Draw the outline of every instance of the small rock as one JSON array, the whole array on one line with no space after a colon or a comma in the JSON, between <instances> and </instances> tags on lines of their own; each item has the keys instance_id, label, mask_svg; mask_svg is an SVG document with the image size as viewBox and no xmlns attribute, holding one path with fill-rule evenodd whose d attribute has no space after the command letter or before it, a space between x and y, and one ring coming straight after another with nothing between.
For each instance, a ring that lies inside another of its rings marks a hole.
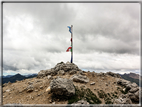
<instances>
[{"instance_id":1,"label":"small rock","mask_svg":"<svg viewBox=\"0 0 142 107\"><path fill-rule=\"evenodd\" d=\"M10 92L10 89L7 89L6 92Z\"/></svg>"},{"instance_id":2,"label":"small rock","mask_svg":"<svg viewBox=\"0 0 142 107\"><path fill-rule=\"evenodd\" d=\"M28 84L31 85L34 83L29 81Z\"/></svg>"},{"instance_id":3,"label":"small rock","mask_svg":"<svg viewBox=\"0 0 142 107\"><path fill-rule=\"evenodd\" d=\"M124 88L123 90L125 93L126 88Z\"/></svg>"},{"instance_id":4,"label":"small rock","mask_svg":"<svg viewBox=\"0 0 142 107\"><path fill-rule=\"evenodd\" d=\"M107 85L109 84L105 83L106 86L109 86Z\"/></svg>"},{"instance_id":5,"label":"small rock","mask_svg":"<svg viewBox=\"0 0 142 107\"><path fill-rule=\"evenodd\" d=\"M102 77L102 81L103 80L106 78Z\"/></svg>"},{"instance_id":6,"label":"small rock","mask_svg":"<svg viewBox=\"0 0 142 107\"><path fill-rule=\"evenodd\" d=\"M93 83L90 83L90 85L95 85L95 82L91 82Z\"/></svg>"},{"instance_id":7,"label":"small rock","mask_svg":"<svg viewBox=\"0 0 142 107\"><path fill-rule=\"evenodd\" d=\"M38 90L35 90L36 93Z\"/></svg>"},{"instance_id":8,"label":"small rock","mask_svg":"<svg viewBox=\"0 0 142 107\"><path fill-rule=\"evenodd\" d=\"M35 80L35 83L41 82L41 80Z\"/></svg>"},{"instance_id":9,"label":"small rock","mask_svg":"<svg viewBox=\"0 0 142 107\"><path fill-rule=\"evenodd\" d=\"M40 89L44 88L42 87L44 86L40 86Z\"/></svg>"},{"instance_id":10,"label":"small rock","mask_svg":"<svg viewBox=\"0 0 142 107\"><path fill-rule=\"evenodd\" d=\"M50 103L52 103L52 100L49 100Z\"/></svg>"},{"instance_id":11,"label":"small rock","mask_svg":"<svg viewBox=\"0 0 142 107\"><path fill-rule=\"evenodd\" d=\"M47 91L49 93L51 89L50 86L46 89L46 93Z\"/></svg>"},{"instance_id":12,"label":"small rock","mask_svg":"<svg viewBox=\"0 0 142 107\"><path fill-rule=\"evenodd\" d=\"M50 78L53 76L49 75L47 77L48 79L52 79Z\"/></svg>"},{"instance_id":13,"label":"small rock","mask_svg":"<svg viewBox=\"0 0 142 107\"><path fill-rule=\"evenodd\" d=\"M65 74L64 70L59 70L58 73L58 75L64 75Z\"/></svg>"},{"instance_id":14,"label":"small rock","mask_svg":"<svg viewBox=\"0 0 142 107\"><path fill-rule=\"evenodd\" d=\"M35 88L31 85L30 84L27 88L27 92L32 92L34 89Z\"/></svg>"},{"instance_id":15,"label":"small rock","mask_svg":"<svg viewBox=\"0 0 142 107\"><path fill-rule=\"evenodd\" d=\"M52 102L52 104L55 104L55 102Z\"/></svg>"},{"instance_id":16,"label":"small rock","mask_svg":"<svg viewBox=\"0 0 142 107\"><path fill-rule=\"evenodd\" d=\"M39 97L41 94L38 94Z\"/></svg>"}]
</instances>

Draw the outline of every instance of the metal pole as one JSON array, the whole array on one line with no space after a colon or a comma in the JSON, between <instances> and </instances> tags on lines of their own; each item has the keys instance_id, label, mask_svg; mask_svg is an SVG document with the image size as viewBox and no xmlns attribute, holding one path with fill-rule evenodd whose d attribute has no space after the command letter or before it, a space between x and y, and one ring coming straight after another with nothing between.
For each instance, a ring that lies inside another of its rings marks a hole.
<instances>
[{"instance_id":1,"label":"metal pole","mask_svg":"<svg viewBox=\"0 0 142 107\"><path fill-rule=\"evenodd\" d=\"M72 49L71 54L71 63L73 63L73 25L71 25L71 33L72 31L71 36L71 46L72 48L71 51Z\"/></svg>"}]
</instances>

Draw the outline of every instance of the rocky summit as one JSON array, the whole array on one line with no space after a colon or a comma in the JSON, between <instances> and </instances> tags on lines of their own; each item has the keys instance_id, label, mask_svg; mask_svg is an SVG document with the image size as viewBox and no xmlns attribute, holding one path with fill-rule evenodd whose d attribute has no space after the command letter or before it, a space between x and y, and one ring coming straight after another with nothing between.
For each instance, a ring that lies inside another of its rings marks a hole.
<instances>
[{"instance_id":1,"label":"rocky summit","mask_svg":"<svg viewBox=\"0 0 142 107\"><path fill-rule=\"evenodd\" d=\"M129 81L122 79L120 75L109 71L110 72L102 73L90 72L82 71L78 66L73 63L67 62L68 63L60 62L54 67L50 69L44 70L40 70L38 73L37 77L26 79L19 81L14 82L16 83L6 83L2 85L3 90L3 104L53 104L51 105L58 104L67 104L76 105L80 104L84 105L91 104L140 104L141 89L136 83L132 83Z\"/></svg>"}]
</instances>

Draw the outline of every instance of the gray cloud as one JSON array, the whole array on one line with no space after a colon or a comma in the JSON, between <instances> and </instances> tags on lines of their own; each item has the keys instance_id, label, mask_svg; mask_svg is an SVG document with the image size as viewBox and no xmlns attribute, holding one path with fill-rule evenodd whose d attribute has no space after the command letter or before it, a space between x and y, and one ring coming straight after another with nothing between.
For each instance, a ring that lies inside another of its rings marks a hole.
<instances>
[{"instance_id":1,"label":"gray cloud","mask_svg":"<svg viewBox=\"0 0 142 107\"><path fill-rule=\"evenodd\" d=\"M4 12L3 24L4 34L3 32L4 52L4 72L11 72L10 70L22 72L28 72L28 70L32 72L36 72L42 69L48 69L55 66L58 62L62 61L66 62L66 61L70 60L70 53L65 53L66 49L70 46L70 34L68 30L67 26L73 24L73 38L74 60L77 65L83 69L139 69L139 65L140 33L140 17L139 19L140 11L140 5L132 3L109 4L81 3L73 3L75 4L67 3L16 3L4 3L3 14Z\"/></svg>"}]
</instances>

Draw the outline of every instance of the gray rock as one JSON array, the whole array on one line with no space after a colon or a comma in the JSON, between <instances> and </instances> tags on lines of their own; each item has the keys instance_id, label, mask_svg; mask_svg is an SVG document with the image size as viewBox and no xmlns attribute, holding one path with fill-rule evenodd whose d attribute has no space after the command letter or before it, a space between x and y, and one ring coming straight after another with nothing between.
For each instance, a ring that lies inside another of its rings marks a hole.
<instances>
[{"instance_id":1,"label":"gray rock","mask_svg":"<svg viewBox=\"0 0 142 107\"><path fill-rule=\"evenodd\" d=\"M90 104L85 100L80 100L77 102L70 105L79 104Z\"/></svg>"},{"instance_id":2,"label":"gray rock","mask_svg":"<svg viewBox=\"0 0 142 107\"><path fill-rule=\"evenodd\" d=\"M6 92L10 92L10 89L7 89Z\"/></svg>"},{"instance_id":3,"label":"gray rock","mask_svg":"<svg viewBox=\"0 0 142 107\"><path fill-rule=\"evenodd\" d=\"M50 79L53 77L50 75L48 75L47 78Z\"/></svg>"},{"instance_id":4,"label":"gray rock","mask_svg":"<svg viewBox=\"0 0 142 107\"><path fill-rule=\"evenodd\" d=\"M135 83L133 83L132 82L131 87L135 87L134 88L139 86Z\"/></svg>"},{"instance_id":5,"label":"gray rock","mask_svg":"<svg viewBox=\"0 0 142 107\"><path fill-rule=\"evenodd\" d=\"M53 68L46 70L45 74L46 76L49 75L53 76L57 74L58 71L57 71Z\"/></svg>"},{"instance_id":6,"label":"gray rock","mask_svg":"<svg viewBox=\"0 0 142 107\"><path fill-rule=\"evenodd\" d=\"M136 87L132 88L128 91L131 93L133 93L139 90L139 88L138 87L134 88Z\"/></svg>"},{"instance_id":7,"label":"gray rock","mask_svg":"<svg viewBox=\"0 0 142 107\"><path fill-rule=\"evenodd\" d=\"M34 83L29 81L28 84L31 85Z\"/></svg>"},{"instance_id":8,"label":"gray rock","mask_svg":"<svg viewBox=\"0 0 142 107\"><path fill-rule=\"evenodd\" d=\"M134 101L139 101L139 97L138 97L133 93L128 93L130 99Z\"/></svg>"},{"instance_id":9,"label":"gray rock","mask_svg":"<svg viewBox=\"0 0 142 107\"><path fill-rule=\"evenodd\" d=\"M34 89L33 85L29 85L26 89L27 89L27 92L32 92Z\"/></svg>"},{"instance_id":10,"label":"gray rock","mask_svg":"<svg viewBox=\"0 0 142 107\"><path fill-rule=\"evenodd\" d=\"M46 74L46 70L40 70L42 71L38 72L37 78L41 78L46 76L45 72Z\"/></svg>"},{"instance_id":11,"label":"gray rock","mask_svg":"<svg viewBox=\"0 0 142 107\"><path fill-rule=\"evenodd\" d=\"M122 95L124 94L120 95L120 97L119 98L114 100L114 104L132 104L132 102L130 98L129 99L128 95Z\"/></svg>"},{"instance_id":12,"label":"gray rock","mask_svg":"<svg viewBox=\"0 0 142 107\"><path fill-rule=\"evenodd\" d=\"M37 78L42 78L46 76L51 75L53 76L57 74L57 71L56 71L52 68L47 70L42 70L38 73Z\"/></svg>"},{"instance_id":13,"label":"gray rock","mask_svg":"<svg viewBox=\"0 0 142 107\"><path fill-rule=\"evenodd\" d=\"M139 98L139 91L135 92L134 94L138 100Z\"/></svg>"},{"instance_id":14,"label":"gray rock","mask_svg":"<svg viewBox=\"0 0 142 107\"><path fill-rule=\"evenodd\" d=\"M73 81L70 80L65 78L57 78L53 80L52 80L50 84L51 91L53 94L60 95L71 96L75 94L75 89L73 85Z\"/></svg>"},{"instance_id":15,"label":"gray rock","mask_svg":"<svg viewBox=\"0 0 142 107\"><path fill-rule=\"evenodd\" d=\"M71 77L71 81L72 80L75 82L88 83L89 82L89 78L85 77L87 76L78 75L74 75Z\"/></svg>"},{"instance_id":16,"label":"gray rock","mask_svg":"<svg viewBox=\"0 0 142 107\"><path fill-rule=\"evenodd\" d=\"M118 79L117 84L121 85L126 87L127 86L131 84L131 82L123 79Z\"/></svg>"},{"instance_id":17,"label":"gray rock","mask_svg":"<svg viewBox=\"0 0 142 107\"><path fill-rule=\"evenodd\" d=\"M81 69L79 72L78 70L78 74L83 75L85 75Z\"/></svg>"},{"instance_id":18,"label":"gray rock","mask_svg":"<svg viewBox=\"0 0 142 107\"><path fill-rule=\"evenodd\" d=\"M129 98L134 101L138 102L139 100L139 90L134 93L128 93Z\"/></svg>"},{"instance_id":19,"label":"gray rock","mask_svg":"<svg viewBox=\"0 0 142 107\"><path fill-rule=\"evenodd\" d=\"M72 70L68 72L70 73L68 74L72 75L77 73L77 71L76 70Z\"/></svg>"},{"instance_id":20,"label":"gray rock","mask_svg":"<svg viewBox=\"0 0 142 107\"><path fill-rule=\"evenodd\" d=\"M90 85L95 85L95 82L91 82L93 83L90 83Z\"/></svg>"},{"instance_id":21,"label":"gray rock","mask_svg":"<svg viewBox=\"0 0 142 107\"><path fill-rule=\"evenodd\" d=\"M64 70L59 70L58 73L60 75L64 75L65 74Z\"/></svg>"},{"instance_id":22,"label":"gray rock","mask_svg":"<svg viewBox=\"0 0 142 107\"><path fill-rule=\"evenodd\" d=\"M120 75L112 72L107 72L106 74L116 78L122 78Z\"/></svg>"}]
</instances>

